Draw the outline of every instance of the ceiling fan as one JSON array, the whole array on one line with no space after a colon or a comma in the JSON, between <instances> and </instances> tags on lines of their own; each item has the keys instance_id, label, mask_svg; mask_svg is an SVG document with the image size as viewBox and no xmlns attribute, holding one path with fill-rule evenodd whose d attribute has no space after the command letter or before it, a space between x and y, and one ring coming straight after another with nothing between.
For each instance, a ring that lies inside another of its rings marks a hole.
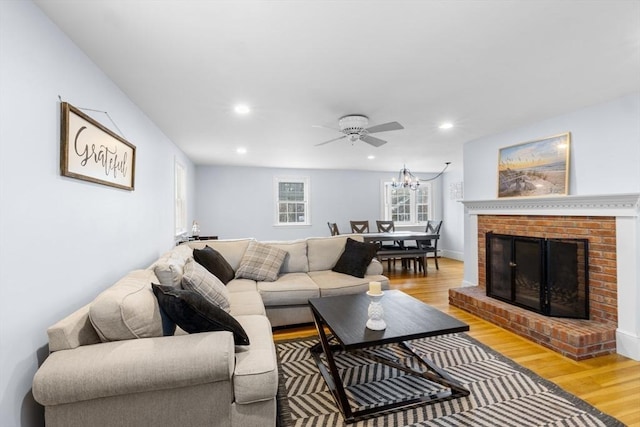
<instances>
[{"instance_id":1,"label":"ceiling fan","mask_svg":"<svg viewBox=\"0 0 640 427\"><path fill-rule=\"evenodd\" d=\"M368 117L363 115L347 115L338 120L339 129L329 128L343 133L345 135L314 145L319 146L342 139L347 138L352 144L359 140L363 141L375 147L378 147L388 142L372 136L369 134L381 132L404 129L402 125L397 122L390 122L373 126L367 128L368 122ZM316 125L313 127L326 127L324 126Z\"/></svg>"}]
</instances>

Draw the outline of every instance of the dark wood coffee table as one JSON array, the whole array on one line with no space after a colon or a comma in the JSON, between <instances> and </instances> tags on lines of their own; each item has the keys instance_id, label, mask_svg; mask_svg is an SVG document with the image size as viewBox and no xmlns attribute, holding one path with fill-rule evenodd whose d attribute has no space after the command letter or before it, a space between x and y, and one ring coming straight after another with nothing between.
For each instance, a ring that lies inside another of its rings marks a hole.
<instances>
[{"instance_id":1,"label":"dark wood coffee table","mask_svg":"<svg viewBox=\"0 0 640 427\"><path fill-rule=\"evenodd\" d=\"M392 410L420 404L430 404L469 395L469 391L433 362L417 354L407 342L414 339L459 332L469 331L468 325L398 290L385 291L381 302L384 309L384 319L387 325L386 330L374 331L367 328L369 297L364 293L354 295L314 298L309 301L320 342L310 349L314 359L347 423ZM446 387L448 392L417 397L413 397L359 410L353 409L348 401L344 384L335 362L334 353L339 350L346 351L392 367ZM427 369L423 372L417 371L395 361L368 353L363 349L389 343L400 343L417 357L421 365ZM325 333L325 327L329 330L330 334ZM333 345L330 340L337 341Z\"/></svg>"}]
</instances>

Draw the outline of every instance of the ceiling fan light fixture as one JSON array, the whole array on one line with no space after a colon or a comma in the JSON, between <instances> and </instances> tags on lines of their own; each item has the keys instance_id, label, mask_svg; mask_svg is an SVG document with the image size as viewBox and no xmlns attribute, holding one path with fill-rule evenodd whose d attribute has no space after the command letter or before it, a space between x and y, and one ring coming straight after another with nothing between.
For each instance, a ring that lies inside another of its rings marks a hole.
<instances>
[{"instance_id":1,"label":"ceiling fan light fixture","mask_svg":"<svg viewBox=\"0 0 640 427\"><path fill-rule=\"evenodd\" d=\"M364 130L368 124L368 117L361 115L349 115L343 117L339 119L339 124L340 130L348 134L358 134Z\"/></svg>"}]
</instances>

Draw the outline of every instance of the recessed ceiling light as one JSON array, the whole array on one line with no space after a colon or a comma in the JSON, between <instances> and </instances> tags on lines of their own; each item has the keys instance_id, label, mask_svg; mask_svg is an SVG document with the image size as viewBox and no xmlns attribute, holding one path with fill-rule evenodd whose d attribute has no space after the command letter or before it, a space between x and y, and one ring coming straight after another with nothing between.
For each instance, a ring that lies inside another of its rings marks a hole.
<instances>
[{"instance_id":1,"label":"recessed ceiling light","mask_svg":"<svg viewBox=\"0 0 640 427\"><path fill-rule=\"evenodd\" d=\"M245 154L247 153L247 149L243 147L238 147L240 148L237 148L236 152L239 154Z\"/></svg>"},{"instance_id":2,"label":"recessed ceiling light","mask_svg":"<svg viewBox=\"0 0 640 427\"><path fill-rule=\"evenodd\" d=\"M234 111L239 114L247 114L251 111L249 107L250 106L248 106L244 104L239 104L234 107Z\"/></svg>"},{"instance_id":3,"label":"recessed ceiling light","mask_svg":"<svg viewBox=\"0 0 640 427\"><path fill-rule=\"evenodd\" d=\"M444 122L439 125L439 129L451 129L453 127L453 123L449 122Z\"/></svg>"},{"instance_id":4,"label":"recessed ceiling light","mask_svg":"<svg viewBox=\"0 0 640 427\"><path fill-rule=\"evenodd\" d=\"M369 155L368 154L367 159L371 160L375 159L375 156L373 155Z\"/></svg>"}]
</instances>

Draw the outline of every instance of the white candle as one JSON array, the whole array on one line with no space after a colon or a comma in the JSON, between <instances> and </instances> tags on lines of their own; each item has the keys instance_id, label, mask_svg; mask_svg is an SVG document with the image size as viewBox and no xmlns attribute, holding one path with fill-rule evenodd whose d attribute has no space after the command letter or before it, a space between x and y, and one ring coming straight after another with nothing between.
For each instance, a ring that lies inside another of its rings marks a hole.
<instances>
[{"instance_id":1,"label":"white candle","mask_svg":"<svg viewBox=\"0 0 640 427\"><path fill-rule=\"evenodd\" d=\"M371 281L373 282L369 282L369 293L373 295L378 295L382 293L381 288L381 283L376 281Z\"/></svg>"}]
</instances>

